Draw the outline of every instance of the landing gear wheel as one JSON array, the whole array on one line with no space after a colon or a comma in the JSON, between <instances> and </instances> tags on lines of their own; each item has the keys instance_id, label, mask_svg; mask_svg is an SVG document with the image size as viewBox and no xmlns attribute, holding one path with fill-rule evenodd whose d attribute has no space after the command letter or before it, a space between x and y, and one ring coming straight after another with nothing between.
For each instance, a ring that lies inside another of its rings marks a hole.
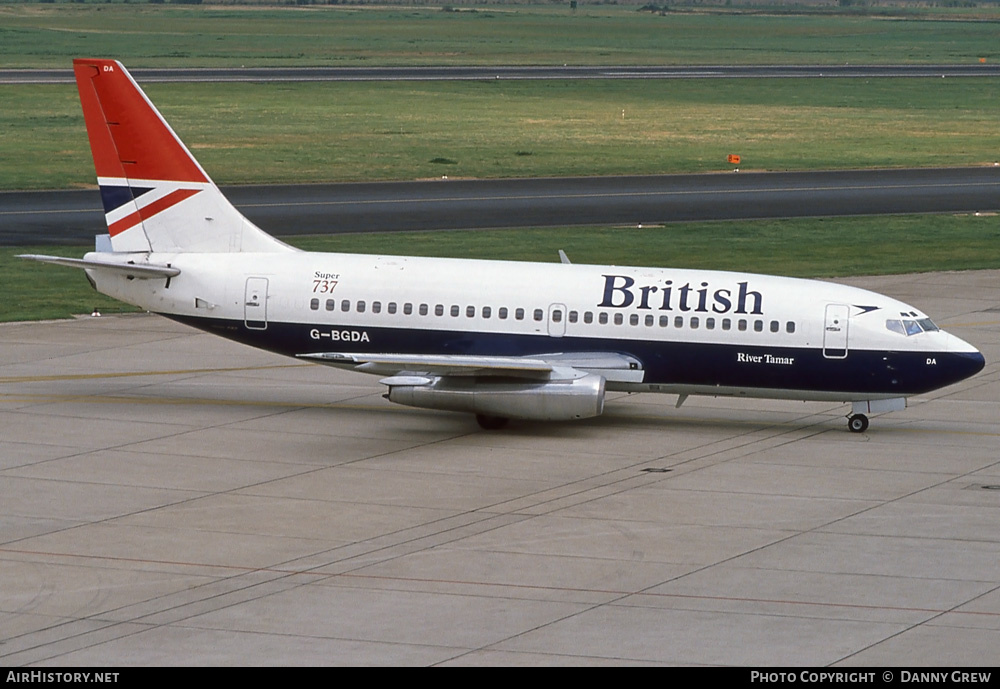
<instances>
[{"instance_id":1,"label":"landing gear wheel","mask_svg":"<svg viewBox=\"0 0 1000 689\"><path fill-rule=\"evenodd\" d=\"M848 417L848 427L851 432L856 433L863 433L869 428L869 419L863 414L856 414Z\"/></svg>"},{"instance_id":2,"label":"landing gear wheel","mask_svg":"<svg viewBox=\"0 0 1000 689\"><path fill-rule=\"evenodd\" d=\"M476 420L480 427L486 430L499 430L506 426L509 420L508 418L478 414L476 416Z\"/></svg>"}]
</instances>

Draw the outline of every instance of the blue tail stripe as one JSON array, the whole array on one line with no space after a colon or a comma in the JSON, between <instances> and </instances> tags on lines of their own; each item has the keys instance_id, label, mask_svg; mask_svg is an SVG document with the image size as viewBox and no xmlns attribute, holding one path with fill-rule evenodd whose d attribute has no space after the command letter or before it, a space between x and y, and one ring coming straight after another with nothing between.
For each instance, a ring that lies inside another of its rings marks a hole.
<instances>
[{"instance_id":1,"label":"blue tail stripe","mask_svg":"<svg viewBox=\"0 0 1000 689\"><path fill-rule=\"evenodd\" d=\"M147 188L123 186L119 186L101 185L100 190L105 213L109 213L132 201L134 199L152 190L152 187Z\"/></svg>"}]
</instances>

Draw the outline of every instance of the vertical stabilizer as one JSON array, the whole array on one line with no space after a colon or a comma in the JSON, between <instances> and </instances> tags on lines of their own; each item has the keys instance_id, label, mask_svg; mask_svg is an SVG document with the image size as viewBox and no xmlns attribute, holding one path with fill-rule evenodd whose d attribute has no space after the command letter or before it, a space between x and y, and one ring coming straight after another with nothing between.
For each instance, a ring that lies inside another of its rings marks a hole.
<instances>
[{"instance_id":1,"label":"vertical stabilizer","mask_svg":"<svg viewBox=\"0 0 1000 689\"><path fill-rule=\"evenodd\" d=\"M118 252L268 252L293 250L289 246L271 237L255 226L230 204L122 65L114 60L74 59L74 69L113 249Z\"/></svg>"}]
</instances>

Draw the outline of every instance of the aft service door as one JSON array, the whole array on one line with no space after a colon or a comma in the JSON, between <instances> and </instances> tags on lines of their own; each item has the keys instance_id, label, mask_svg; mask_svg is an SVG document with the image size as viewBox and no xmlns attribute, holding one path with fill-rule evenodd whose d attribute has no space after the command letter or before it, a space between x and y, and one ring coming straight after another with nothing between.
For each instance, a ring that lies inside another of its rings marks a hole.
<instances>
[{"instance_id":1,"label":"aft service door","mask_svg":"<svg viewBox=\"0 0 1000 689\"><path fill-rule=\"evenodd\" d=\"M848 351L849 325L849 305L830 304L826 306L823 348L824 357L834 359L842 359L847 357Z\"/></svg>"},{"instance_id":2,"label":"aft service door","mask_svg":"<svg viewBox=\"0 0 1000 689\"><path fill-rule=\"evenodd\" d=\"M267 299L268 279L258 277L251 277L246 280L245 293L245 324L248 329L263 330L267 328Z\"/></svg>"},{"instance_id":3,"label":"aft service door","mask_svg":"<svg viewBox=\"0 0 1000 689\"><path fill-rule=\"evenodd\" d=\"M561 337L565 334L566 328L566 307L562 304L551 304L548 310L548 334L553 337Z\"/></svg>"}]
</instances>

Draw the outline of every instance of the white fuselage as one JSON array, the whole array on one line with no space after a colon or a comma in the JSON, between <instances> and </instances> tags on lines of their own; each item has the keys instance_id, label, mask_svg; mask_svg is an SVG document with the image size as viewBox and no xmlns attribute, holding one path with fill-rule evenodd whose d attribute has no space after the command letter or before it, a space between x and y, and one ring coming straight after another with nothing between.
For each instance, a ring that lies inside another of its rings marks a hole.
<instances>
[{"instance_id":1,"label":"white fuselage","mask_svg":"<svg viewBox=\"0 0 1000 689\"><path fill-rule=\"evenodd\" d=\"M643 367L641 381L609 383L609 389L853 401L903 397L962 379L979 352L951 334L926 326L910 332L887 323L930 323L926 316L903 302L873 292L827 282L733 272L295 252L268 254L240 253L155 255L156 263L180 268L180 276L166 280L132 280L120 275L91 274L102 293L237 340L292 356L322 352L523 356L567 352L616 352L636 357Z\"/></svg>"}]
</instances>

